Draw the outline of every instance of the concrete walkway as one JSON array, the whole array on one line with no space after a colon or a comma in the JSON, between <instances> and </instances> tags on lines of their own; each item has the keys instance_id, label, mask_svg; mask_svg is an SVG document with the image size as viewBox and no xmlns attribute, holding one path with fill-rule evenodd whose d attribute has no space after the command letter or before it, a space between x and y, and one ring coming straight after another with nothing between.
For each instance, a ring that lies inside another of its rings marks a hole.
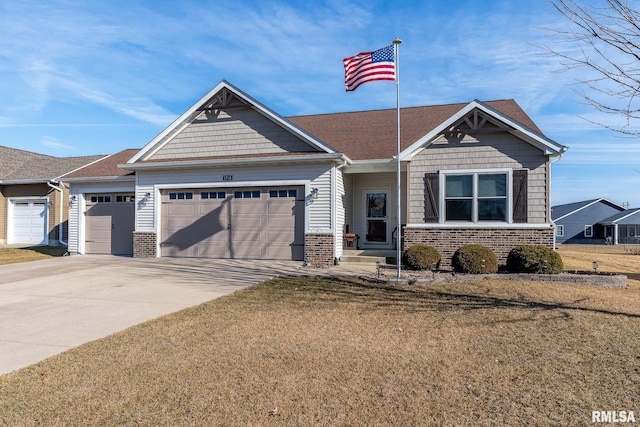
<instances>
[{"instance_id":1,"label":"concrete walkway","mask_svg":"<svg viewBox=\"0 0 640 427\"><path fill-rule=\"evenodd\" d=\"M148 260L109 256L96 256L82 255L0 266L0 374L6 374L87 342L98 339L145 321L211 300L280 275L321 276L358 275L375 269L375 265L345 264L327 270L303 269L300 262L253 261L157 258Z\"/></svg>"}]
</instances>

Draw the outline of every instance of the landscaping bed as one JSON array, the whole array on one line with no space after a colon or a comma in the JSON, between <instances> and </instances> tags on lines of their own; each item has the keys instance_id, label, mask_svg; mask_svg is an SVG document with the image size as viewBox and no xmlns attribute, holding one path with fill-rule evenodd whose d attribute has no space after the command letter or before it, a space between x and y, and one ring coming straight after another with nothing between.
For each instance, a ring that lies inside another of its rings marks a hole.
<instances>
[{"instance_id":1,"label":"landscaping bed","mask_svg":"<svg viewBox=\"0 0 640 427\"><path fill-rule=\"evenodd\" d=\"M393 265L382 265L377 268L377 271L368 275L361 275L361 279L371 282L387 284L399 284L412 285L452 283L473 280L495 279L554 282L578 283L606 287L627 287L627 275L612 273L599 273L584 271L575 271L558 274L499 273L489 274L466 274L449 271L426 271L402 270L400 279L397 278L397 267Z\"/></svg>"}]
</instances>

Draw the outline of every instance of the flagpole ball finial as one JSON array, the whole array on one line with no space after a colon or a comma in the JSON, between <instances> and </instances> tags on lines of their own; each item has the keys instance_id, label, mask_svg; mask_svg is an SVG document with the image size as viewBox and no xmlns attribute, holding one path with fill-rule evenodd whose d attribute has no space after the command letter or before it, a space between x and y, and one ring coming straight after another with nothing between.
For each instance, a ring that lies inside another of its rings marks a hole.
<instances>
[{"instance_id":1,"label":"flagpole ball finial","mask_svg":"<svg viewBox=\"0 0 640 427\"><path fill-rule=\"evenodd\" d=\"M403 41L399 38L397 38L393 40L393 44L398 45L396 44L401 44L402 42Z\"/></svg>"}]
</instances>

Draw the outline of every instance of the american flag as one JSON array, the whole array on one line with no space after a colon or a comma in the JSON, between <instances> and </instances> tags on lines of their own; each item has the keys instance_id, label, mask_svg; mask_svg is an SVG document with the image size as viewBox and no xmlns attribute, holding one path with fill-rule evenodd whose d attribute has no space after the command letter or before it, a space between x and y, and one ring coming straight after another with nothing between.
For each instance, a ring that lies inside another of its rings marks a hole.
<instances>
[{"instance_id":1,"label":"american flag","mask_svg":"<svg viewBox=\"0 0 640 427\"><path fill-rule=\"evenodd\" d=\"M345 71L345 86L347 91L353 91L358 88L361 84L372 81L381 80L388 80L395 81L396 76L395 71L394 50L394 46L391 45L372 52L362 52L354 56L348 57L343 60Z\"/></svg>"}]
</instances>

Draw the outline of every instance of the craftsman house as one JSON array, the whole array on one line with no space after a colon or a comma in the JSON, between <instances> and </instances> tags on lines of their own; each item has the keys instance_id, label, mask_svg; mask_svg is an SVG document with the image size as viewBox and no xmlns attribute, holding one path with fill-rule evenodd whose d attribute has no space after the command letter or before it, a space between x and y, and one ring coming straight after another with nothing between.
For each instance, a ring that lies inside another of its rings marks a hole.
<instances>
[{"instance_id":1,"label":"craftsman house","mask_svg":"<svg viewBox=\"0 0 640 427\"><path fill-rule=\"evenodd\" d=\"M140 150L121 152L62 178L71 188L69 250L78 253L127 253L140 258L161 256L298 260L317 267L330 266L342 258L345 232L354 237L347 242L363 249L392 249L399 242L406 247L420 242L435 246L442 252L445 265L459 245L475 242L491 246L502 261L513 246L526 243L554 246L554 231L550 216L550 159L559 157L568 148L547 138L513 100L405 108L401 110L401 219L396 218L396 109L290 117L283 117L226 81L222 81Z\"/></svg>"},{"instance_id":2,"label":"craftsman house","mask_svg":"<svg viewBox=\"0 0 640 427\"><path fill-rule=\"evenodd\" d=\"M54 157L8 147L0 146L0 244L49 245L53 246L66 245L67 220L68 208L67 202L68 188L60 184L57 178L103 157L104 156Z\"/></svg>"}]
</instances>

